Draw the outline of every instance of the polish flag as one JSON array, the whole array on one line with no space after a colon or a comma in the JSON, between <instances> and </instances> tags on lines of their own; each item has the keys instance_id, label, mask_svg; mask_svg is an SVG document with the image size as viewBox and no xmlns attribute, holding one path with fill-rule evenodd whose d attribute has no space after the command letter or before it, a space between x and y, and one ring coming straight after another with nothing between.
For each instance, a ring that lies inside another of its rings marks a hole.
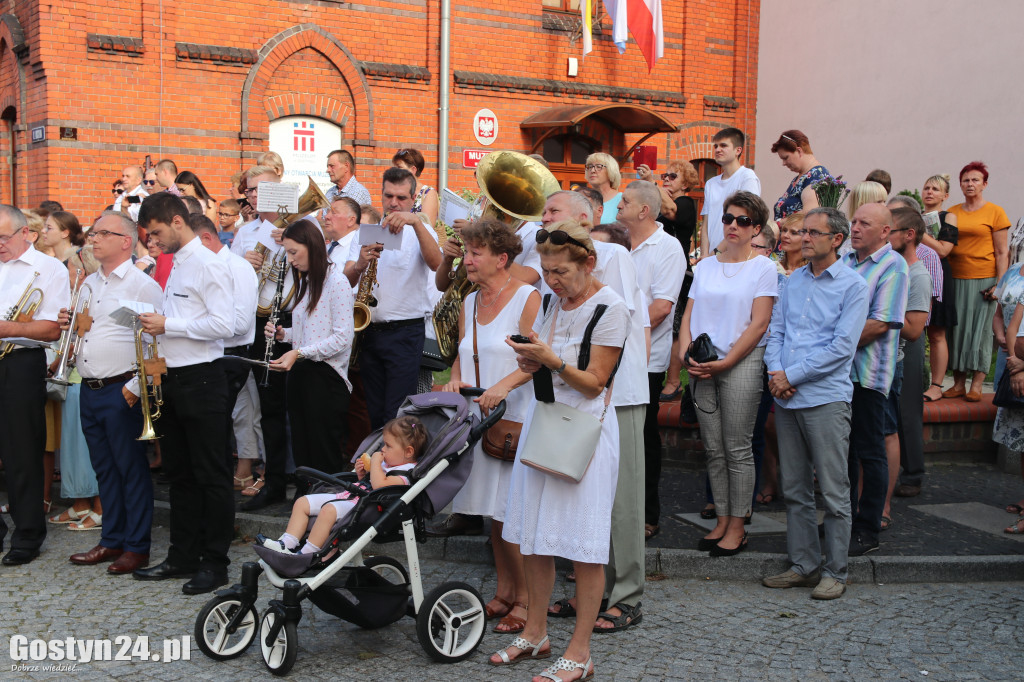
<instances>
[{"instance_id":1,"label":"polish flag","mask_svg":"<svg viewBox=\"0 0 1024 682\"><path fill-rule=\"evenodd\" d=\"M661 0L604 0L606 11L613 23L613 41L621 53L625 51L628 35L631 31L651 71L658 58L663 57L663 25Z\"/></svg>"}]
</instances>

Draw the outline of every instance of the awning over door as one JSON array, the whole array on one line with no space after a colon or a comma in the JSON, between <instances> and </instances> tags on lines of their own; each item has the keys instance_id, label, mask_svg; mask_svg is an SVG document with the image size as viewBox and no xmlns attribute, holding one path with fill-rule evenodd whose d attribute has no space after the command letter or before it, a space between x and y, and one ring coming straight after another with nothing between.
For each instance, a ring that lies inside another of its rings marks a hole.
<instances>
[{"instance_id":1,"label":"awning over door","mask_svg":"<svg viewBox=\"0 0 1024 682\"><path fill-rule=\"evenodd\" d=\"M677 132L678 126L662 114L641 105L607 103L554 107L542 110L526 118L520 125L521 129L544 129L543 133L535 142L531 151L536 151L545 139L566 129L572 129L587 119L596 119L608 126L623 133L646 133L646 135L632 146L622 158L628 158L633 149L655 134Z\"/></svg>"}]
</instances>

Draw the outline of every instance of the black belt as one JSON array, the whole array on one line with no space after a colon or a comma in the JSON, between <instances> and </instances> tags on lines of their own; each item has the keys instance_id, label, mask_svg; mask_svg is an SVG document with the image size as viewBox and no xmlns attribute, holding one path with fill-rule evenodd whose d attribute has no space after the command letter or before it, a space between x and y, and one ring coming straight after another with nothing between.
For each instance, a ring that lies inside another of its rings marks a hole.
<instances>
[{"instance_id":1,"label":"black belt","mask_svg":"<svg viewBox=\"0 0 1024 682\"><path fill-rule=\"evenodd\" d=\"M236 356L247 357L250 352L251 345L242 345L224 349L224 354Z\"/></svg>"},{"instance_id":2,"label":"black belt","mask_svg":"<svg viewBox=\"0 0 1024 682\"><path fill-rule=\"evenodd\" d=\"M111 377L98 379L91 379L83 378L82 383L91 389L98 390L112 384L126 382L136 375L134 371L128 371L123 374Z\"/></svg>"},{"instance_id":3,"label":"black belt","mask_svg":"<svg viewBox=\"0 0 1024 682\"><path fill-rule=\"evenodd\" d=\"M424 318L420 317L410 319L381 322L371 323L368 328L378 331L384 331L419 324L424 324Z\"/></svg>"}]
</instances>

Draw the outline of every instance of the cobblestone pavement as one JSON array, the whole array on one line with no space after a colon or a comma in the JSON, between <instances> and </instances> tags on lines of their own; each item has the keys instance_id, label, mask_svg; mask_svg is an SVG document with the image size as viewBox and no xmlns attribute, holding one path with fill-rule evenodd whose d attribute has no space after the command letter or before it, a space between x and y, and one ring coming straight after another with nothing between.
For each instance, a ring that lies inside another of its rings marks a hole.
<instances>
[{"instance_id":1,"label":"cobblestone pavement","mask_svg":"<svg viewBox=\"0 0 1024 682\"><path fill-rule=\"evenodd\" d=\"M593 652L600 680L746 679L753 680L863 680L868 679L989 680L1020 679L1019 643L1024 635L1024 583L879 585L855 583L838 602L813 602L807 589L772 591L753 583L658 579L648 584L642 625L619 634L595 635ZM215 679L270 678L255 646L236 660L216 663L192 645L190 661L169 662L80 662L71 673L15 670L9 645L13 635L52 640L73 636L81 639L148 636L155 651L165 639L192 635L195 616L209 597L181 595L181 580L147 583L107 575L104 567L74 567L66 561L71 553L89 548L99 535L52 528L41 557L26 567L1 567L0 679ZM299 655L291 679L452 680L524 680L542 667L525 663L510 669L491 668L484 656L506 642L508 637L487 632L478 654L455 666L432 663L421 650L411 618L376 631L363 631L306 605L299 627ZM429 561L424 563L424 587L428 590L446 580L465 580L488 598L494 589L492 571L487 565ZM557 651L568 642L570 623L552 619L550 632ZM237 578L240 564L254 556L247 545L232 547L232 579ZM166 527L155 529L155 560L163 559L167 545ZM279 594L262 581L259 608ZM558 583L555 597L572 587Z\"/></svg>"}]
</instances>

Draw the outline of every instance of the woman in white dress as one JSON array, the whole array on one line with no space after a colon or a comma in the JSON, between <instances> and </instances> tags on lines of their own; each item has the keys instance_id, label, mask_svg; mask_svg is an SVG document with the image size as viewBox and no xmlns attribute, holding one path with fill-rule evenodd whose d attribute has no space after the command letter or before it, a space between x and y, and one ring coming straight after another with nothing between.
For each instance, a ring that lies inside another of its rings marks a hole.
<instances>
[{"instance_id":1,"label":"woman in white dress","mask_svg":"<svg viewBox=\"0 0 1024 682\"><path fill-rule=\"evenodd\" d=\"M576 221L563 221L536 232L544 279L554 293L525 344L507 342L517 351L520 370L533 374L544 367L551 371L555 400L603 419L600 438L590 465L580 483L570 483L522 464L522 446L512 471L503 535L504 539L519 546L524 562L529 597L532 604L545 605L550 599L555 575L554 556L573 560L576 577L576 620L573 635L562 657L534 680L576 680L590 675L594 669L590 654L590 641L597 619L604 586L604 566L608 561L611 515L618 470L618 430L614 410L606 399L606 389L630 327L628 309L619 296L592 276L596 261L595 251L587 230ZM547 657L552 649L547 637L547 612L542 606L530 610L522 635L489 659L493 665L507 665L521 660ZM589 361L583 369L577 368L584 334L600 305L606 306L591 333ZM537 401L531 399L520 443L526 443Z\"/></svg>"},{"instance_id":2,"label":"woman in white dress","mask_svg":"<svg viewBox=\"0 0 1024 682\"><path fill-rule=\"evenodd\" d=\"M531 397L530 387L519 388L532 377L518 368L515 352L505 343L510 334L530 334L540 306L540 296L535 288L511 276L510 265L523 248L520 238L503 223L485 219L468 226L461 234L465 249L464 260L469 280L480 287L465 299L459 321L459 354L452 367L450 381L443 390L456 393L461 387L478 386L488 390L474 401L489 411L504 398L507 407L502 419L523 423ZM502 618L494 631L513 633L523 630L529 604L521 555L516 547L501 538L512 463L485 454L481 441L474 446L472 473L453 502L453 513L492 517L491 540L497 576L496 596L485 606L488 618Z\"/></svg>"}]
</instances>

